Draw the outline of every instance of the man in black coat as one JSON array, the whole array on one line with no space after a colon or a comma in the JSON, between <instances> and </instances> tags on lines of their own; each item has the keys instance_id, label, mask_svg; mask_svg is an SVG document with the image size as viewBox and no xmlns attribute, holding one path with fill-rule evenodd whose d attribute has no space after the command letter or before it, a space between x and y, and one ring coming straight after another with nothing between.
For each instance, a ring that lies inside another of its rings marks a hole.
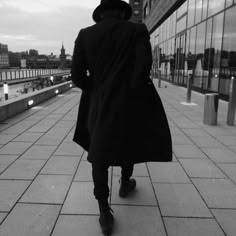
<instances>
[{"instance_id":1,"label":"man in black coat","mask_svg":"<svg viewBox=\"0 0 236 236\"><path fill-rule=\"evenodd\" d=\"M94 184L94 194L99 203L100 215L99 221L104 234L111 234L113 219L108 202L109 193L108 182L108 166L121 166L121 183L119 193L120 197L125 197L136 188L136 180L131 178L134 164L151 161L166 162L172 160L172 147L170 131L164 109L160 99L149 77L152 61L152 55L149 34L144 24L135 24L128 21L132 13L130 5L122 0L101 0L101 4L94 10L93 17L96 24L80 31L75 43L71 72L73 81L82 91L76 128L73 140L84 148L88 153L88 160L92 165L92 173Z\"/></svg>"}]
</instances>

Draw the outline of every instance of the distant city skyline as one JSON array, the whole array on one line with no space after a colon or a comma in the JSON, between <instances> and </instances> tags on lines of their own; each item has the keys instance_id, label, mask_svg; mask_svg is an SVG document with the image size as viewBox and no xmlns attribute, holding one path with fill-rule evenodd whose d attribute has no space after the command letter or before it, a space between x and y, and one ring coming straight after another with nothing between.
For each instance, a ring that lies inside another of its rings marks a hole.
<instances>
[{"instance_id":1,"label":"distant city skyline","mask_svg":"<svg viewBox=\"0 0 236 236\"><path fill-rule=\"evenodd\" d=\"M8 45L8 51L19 52L34 49L38 50L39 54L44 54L48 55L52 53L55 55L59 55L62 44L63 43L67 54L73 54L74 42L80 29L94 24L92 17L93 10L99 5L100 0L39 0L35 1L29 0L0 0L0 43Z\"/></svg>"}]
</instances>

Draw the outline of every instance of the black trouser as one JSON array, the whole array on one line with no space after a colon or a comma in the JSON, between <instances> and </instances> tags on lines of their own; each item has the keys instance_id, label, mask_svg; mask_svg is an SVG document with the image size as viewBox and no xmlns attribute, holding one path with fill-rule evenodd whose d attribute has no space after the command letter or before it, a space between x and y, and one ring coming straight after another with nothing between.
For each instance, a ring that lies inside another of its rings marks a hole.
<instances>
[{"instance_id":1,"label":"black trouser","mask_svg":"<svg viewBox=\"0 0 236 236\"><path fill-rule=\"evenodd\" d=\"M96 163L95 165L93 162L92 167L92 174L94 185L94 195L97 200L106 199L109 197L108 177L108 170L109 166L105 164ZM124 180L130 180L128 179L132 176L134 164L132 163L126 163L121 166L122 170L121 171L121 179Z\"/></svg>"}]
</instances>

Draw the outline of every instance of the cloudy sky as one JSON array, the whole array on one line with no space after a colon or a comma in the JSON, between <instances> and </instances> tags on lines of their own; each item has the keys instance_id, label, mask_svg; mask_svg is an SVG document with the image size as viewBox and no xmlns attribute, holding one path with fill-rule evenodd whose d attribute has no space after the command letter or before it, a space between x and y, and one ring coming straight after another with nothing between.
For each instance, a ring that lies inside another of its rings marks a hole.
<instances>
[{"instance_id":1,"label":"cloudy sky","mask_svg":"<svg viewBox=\"0 0 236 236\"><path fill-rule=\"evenodd\" d=\"M95 7L99 5L100 0L0 0L0 43L7 44L9 51L17 52L32 49L38 50L40 54L50 54L51 52L59 56L62 43L63 42L67 54L73 54L74 41L80 29L94 24L92 17L92 13Z\"/></svg>"}]
</instances>

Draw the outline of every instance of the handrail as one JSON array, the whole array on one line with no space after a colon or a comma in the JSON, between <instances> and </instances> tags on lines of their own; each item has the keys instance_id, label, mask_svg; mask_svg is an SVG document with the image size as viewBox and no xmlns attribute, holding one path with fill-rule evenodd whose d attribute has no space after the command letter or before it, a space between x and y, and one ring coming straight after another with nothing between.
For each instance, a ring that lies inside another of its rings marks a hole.
<instances>
[{"instance_id":1,"label":"handrail","mask_svg":"<svg viewBox=\"0 0 236 236\"><path fill-rule=\"evenodd\" d=\"M68 74L70 73L70 69L66 70L58 69L21 69L17 70L11 69L13 70L8 70L0 71L0 81L6 81L20 79L25 79L38 76L47 76L60 74L64 73Z\"/></svg>"}]
</instances>

